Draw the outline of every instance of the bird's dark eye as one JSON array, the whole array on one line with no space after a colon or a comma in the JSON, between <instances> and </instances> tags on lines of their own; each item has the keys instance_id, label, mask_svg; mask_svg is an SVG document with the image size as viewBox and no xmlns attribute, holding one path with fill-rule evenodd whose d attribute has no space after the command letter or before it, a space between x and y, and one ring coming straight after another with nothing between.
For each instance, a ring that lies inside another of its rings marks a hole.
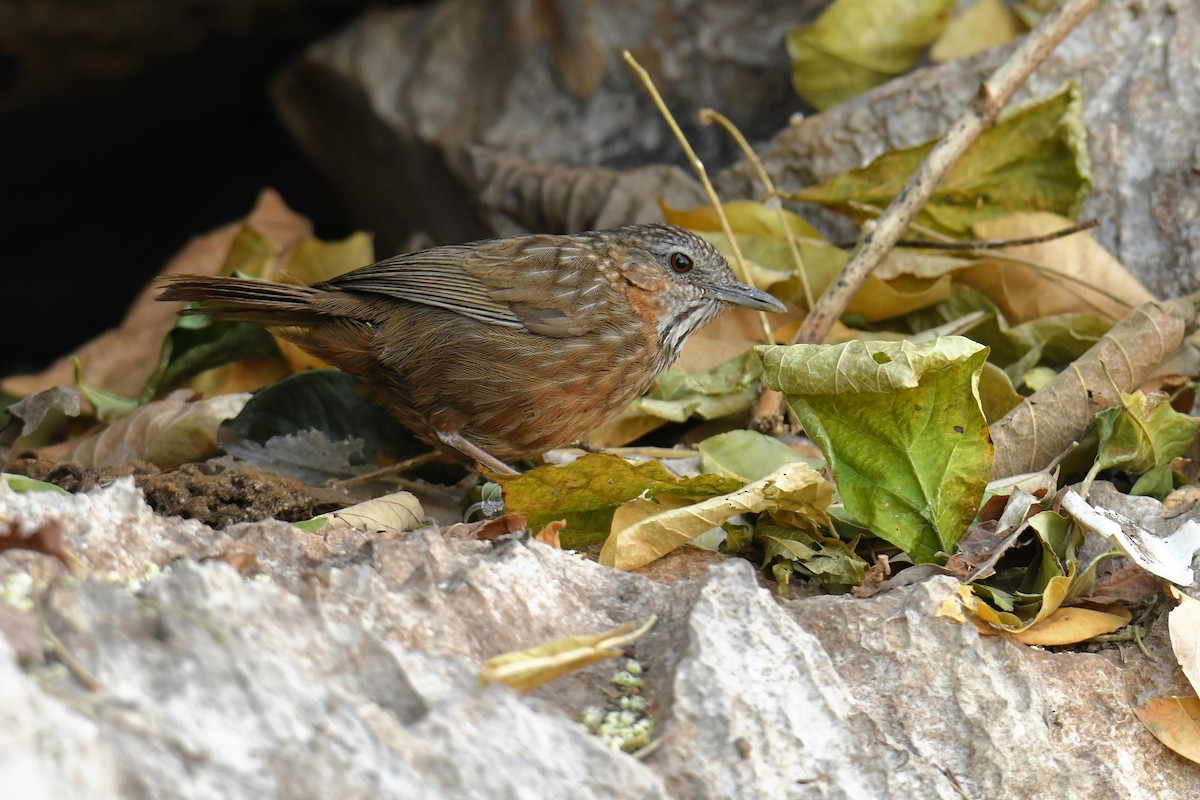
<instances>
[{"instance_id":1,"label":"bird's dark eye","mask_svg":"<svg viewBox=\"0 0 1200 800\"><path fill-rule=\"evenodd\" d=\"M685 254L680 252L673 252L669 258L669 263L674 272L682 274L691 271L693 267L693 262L691 258Z\"/></svg>"}]
</instances>

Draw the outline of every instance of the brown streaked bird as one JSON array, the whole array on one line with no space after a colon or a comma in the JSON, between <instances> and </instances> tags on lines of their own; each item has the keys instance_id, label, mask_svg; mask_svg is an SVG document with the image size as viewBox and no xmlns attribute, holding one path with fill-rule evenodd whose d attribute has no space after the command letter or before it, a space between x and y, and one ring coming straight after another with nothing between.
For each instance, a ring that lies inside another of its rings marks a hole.
<instances>
[{"instance_id":1,"label":"brown streaked bird","mask_svg":"<svg viewBox=\"0 0 1200 800\"><path fill-rule=\"evenodd\" d=\"M430 444L456 450L497 472L513 473L504 461L532 456L578 440L617 414L651 386L656 376L676 359L686 339L728 305L780 312L786 307L773 296L736 280L724 258L705 240L683 229L662 223L564 235L531 235L434 248L393 257L311 286L269 283L255 280L193 275L168 276L159 300L196 302L181 312L264 325L312 354L364 380L366 394Z\"/></svg>"}]
</instances>

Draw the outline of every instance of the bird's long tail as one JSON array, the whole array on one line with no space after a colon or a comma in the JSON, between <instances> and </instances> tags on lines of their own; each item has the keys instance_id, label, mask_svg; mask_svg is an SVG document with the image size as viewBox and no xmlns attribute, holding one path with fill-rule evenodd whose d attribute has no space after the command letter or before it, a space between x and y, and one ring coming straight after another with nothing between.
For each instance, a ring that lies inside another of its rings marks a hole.
<instances>
[{"instance_id":1,"label":"bird's long tail","mask_svg":"<svg viewBox=\"0 0 1200 800\"><path fill-rule=\"evenodd\" d=\"M163 278L163 290L156 299L162 301L190 301L197 305L180 311L184 314L207 314L219 319L260 324L275 327L310 326L320 321L324 316L312 303L325 291L309 286L274 283L250 279L195 275L170 275Z\"/></svg>"}]
</instances>

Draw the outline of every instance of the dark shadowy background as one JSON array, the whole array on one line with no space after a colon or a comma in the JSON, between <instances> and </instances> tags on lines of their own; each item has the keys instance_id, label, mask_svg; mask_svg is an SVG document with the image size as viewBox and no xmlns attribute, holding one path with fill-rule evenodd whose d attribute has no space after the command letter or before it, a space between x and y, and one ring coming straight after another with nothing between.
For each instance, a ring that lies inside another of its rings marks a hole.
<instances>
[{"instance_id":1,"label":"dark shadowy background","mask_svg":"<svg viewBox=\"0 0 1200 800\"><path fill-rule=\"evenodd\" d=\"M36 370L121 319L134 295L188 239L245 215L263 186L277 187L290 205L314 221L318 235L331 239L353 231L313 166L301 154L273 114L266 91L271 77L313 41L340 28L372 3L362 0L105 0L80 4L74 0L5 0L0 5L0 337L0 376ZM391 2L384 5L423 5L419 2Z\"/></svg>"}]
</instances>

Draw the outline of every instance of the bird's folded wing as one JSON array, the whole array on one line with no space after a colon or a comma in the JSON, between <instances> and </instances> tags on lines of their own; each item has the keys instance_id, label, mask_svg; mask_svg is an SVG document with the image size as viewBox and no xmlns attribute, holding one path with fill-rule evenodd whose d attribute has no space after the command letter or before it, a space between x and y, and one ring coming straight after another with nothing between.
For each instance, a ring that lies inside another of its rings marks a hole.
<instances>
[{"instance_id":1,"label":"bird's folded wing","mask_svg":"<svg viewBox=\"0 0 1200 800\"><path fill-rule=\"evenodd\" d=\"M559 338L579 336L593 329L604 310L600 301L605 293L593 291L585 298L577 287L584 282L570 268L570 256L551 244L540 244L534 236L527 246L501 250L490 250L476 246L447 246L394 257L332 279L325 286L341 290L373 293L446 309L482 322Z\"/></svg>"},{"instance_id":2,"label":"bird's folded wing","mask_svg":"<svg viewBox=\"0 0 1200 800\"><path fill-rule=\"evenodd\" d=\"M464 258L469 257L470 247L449 246L393 257L337 277L325 283L326 287L339 290L377 294L425 305L439 307L486 323L512 328L523 328L524 324L505 302L494 299L483 282L463 269Z\"/></svg>"}]
</instances>

